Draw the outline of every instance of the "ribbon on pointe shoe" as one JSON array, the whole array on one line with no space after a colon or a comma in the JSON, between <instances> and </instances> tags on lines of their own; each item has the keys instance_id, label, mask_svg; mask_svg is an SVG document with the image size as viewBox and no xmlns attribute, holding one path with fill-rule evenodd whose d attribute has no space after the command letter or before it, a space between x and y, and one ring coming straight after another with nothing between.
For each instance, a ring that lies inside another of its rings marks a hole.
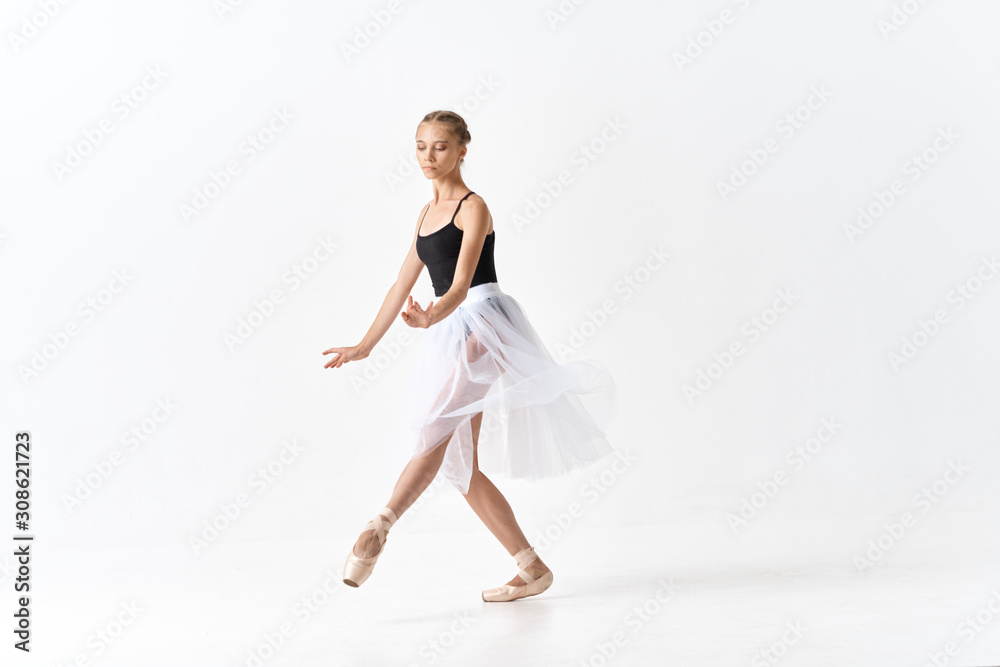
<instances>
[{"instance_id":1,"label":"ribbon on pointe shoe","mask_svg":"<svg viewBox=\"0 0 1000 667\"><path fill-rule=\"evenodd\" d=\"M369 577L376 563L384 548L388 530L398 520L391 508L385 507L366 526L364 530L375 529L379 544L379 551L374 556L363 558L355 554L353 546L348 556L343 569L343 579L344 583L353 587L358 587Z\"/></svg>"},{"instance_id":2,"label":"ribbon on pointe shoe","mask_svg":"<svg viewBox=\"0 0 1000 667\"><path fill-rule=\"evenodd\" d=\"M518 576L526 583L522 586L516 586L506 585L496 588L482 591L482 599L487 602L510 601L538 594L544 591L551 585L553 578L552 572L548 571L536 579L526 571L526 567L538 559L533 547L529 547L513 555L519 568Z\"/></svg>"},{"instance_id":3,"label":"ribbon on pointe shoe","mask_svg":"<svg viewBox=\"0 0 1000 667\"><path fill-rule=\"evenodd\" d=\"M526 567L538 559L537 555L531 546L517 553L514 557L519 569L518 574L526 586L536 579L526 571Z\"/></svg>"},{"instance_id":4,"label":"ribbon on pointe shoe","mask_svg":"<svg viewBox=\"0 0 1000 667\"><path fill-rule=\"evenodd\" d=\"M397 520L397 517L389 507L385 507L378 513L374 519L369 522L370 526L374 527L380 545L384 544L387 535L387 531L392 527ZM366 530L369 528L366 525Z\"/></svg>"}]
</instances>

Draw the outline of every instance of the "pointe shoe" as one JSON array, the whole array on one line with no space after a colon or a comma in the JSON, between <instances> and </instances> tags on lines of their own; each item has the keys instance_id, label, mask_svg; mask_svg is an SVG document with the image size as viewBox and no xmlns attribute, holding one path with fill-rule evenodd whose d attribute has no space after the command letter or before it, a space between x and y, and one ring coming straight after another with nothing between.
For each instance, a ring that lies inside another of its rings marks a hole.
<instances>
[{"instance_id":1,"label":"pointe shoe","mask_svg":"<svg viewBox=\"0 0 1000 667\"><path fill-rule=\"evenodd\" d=\"M343 570L343 582L352 587L359 587L370 575L378 558L384 550L384 545L387 539L387 531L398 519L389 507L384 507L375 518L368 523L362 532L371 529L375 529L380 545L379 552L368 558L363 558L355 554L353 545L346 560Z\"/></svg>"},{"instance_id":2,"label":"pointe shoe","mask_svg":"<svg viewBox=\"0 0 1000 667\"><path fill-rule=\"evenodd\" d=\"M520 570L518 574L526 584L522 586L515 586L507 585L482 591L482 599L486 602L505 602L536 595L546 590L552 584L553 575L550 570L536 579L524 569L538 558L534 551L533 547L529 547L517 553L514 557Z\"/></svg>"}]
</instances>

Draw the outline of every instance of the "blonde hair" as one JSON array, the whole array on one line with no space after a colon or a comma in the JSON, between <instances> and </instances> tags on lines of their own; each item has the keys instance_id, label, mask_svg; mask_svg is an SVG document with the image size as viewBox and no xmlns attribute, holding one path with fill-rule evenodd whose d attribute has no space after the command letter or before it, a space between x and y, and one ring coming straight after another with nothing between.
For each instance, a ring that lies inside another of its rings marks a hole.
<instances>
[{"instance_id":1,"label":"blonde hair","mask_svg":"<svg viewBox=\"0 0 1000 667\"><path fill-rule=\"evenodd\" d=\"M465 146L471 142L471 135L464 119L455 112L447 110L438 110L427 113L418 125L431 122L440 123L456 138L460 147ZM459 163L464 162L464 158L461 158Z\"/></svg>"}]
</instances>

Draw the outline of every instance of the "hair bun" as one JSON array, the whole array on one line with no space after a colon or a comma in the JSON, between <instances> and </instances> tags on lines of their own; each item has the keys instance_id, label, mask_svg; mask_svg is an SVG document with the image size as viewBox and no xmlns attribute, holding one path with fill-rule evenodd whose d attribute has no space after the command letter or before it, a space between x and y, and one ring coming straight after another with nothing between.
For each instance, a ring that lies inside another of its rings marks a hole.
<instances>
[{"instance_id":1,"label":"hair bun","mask_svg":"<svg viewBox=\"0 0 1000 667\"><path fill-rule=\"evenodd\" d=\"M421 120L420 124L431 122L439 123L445 126L452 135L456 137L460 146L465 146L471 142L471 134L468 129L467 123L461 116L454 112L449 110L437 110L429 113Z\"/></svg>"}]
</instances>

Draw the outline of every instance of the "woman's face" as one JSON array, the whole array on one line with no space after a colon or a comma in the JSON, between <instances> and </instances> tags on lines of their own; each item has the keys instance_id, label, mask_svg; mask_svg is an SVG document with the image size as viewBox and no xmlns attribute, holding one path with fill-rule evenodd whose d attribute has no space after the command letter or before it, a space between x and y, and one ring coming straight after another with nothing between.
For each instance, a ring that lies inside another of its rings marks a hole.
<instances>
[{"instance_id":1,"label":"woman's face","mask_svg":"<svg viewBox=\"0 0 1000 667\"><path fill-rule=\"evenodd\" d=\"M439 123L430 122L419 125L416 137L416 154L417 160L425 177L432 179L441 178L456 169L460 158L464 157L465 149L459 146L456 138L451 134Z\"/></svg>"}]
</instances>

